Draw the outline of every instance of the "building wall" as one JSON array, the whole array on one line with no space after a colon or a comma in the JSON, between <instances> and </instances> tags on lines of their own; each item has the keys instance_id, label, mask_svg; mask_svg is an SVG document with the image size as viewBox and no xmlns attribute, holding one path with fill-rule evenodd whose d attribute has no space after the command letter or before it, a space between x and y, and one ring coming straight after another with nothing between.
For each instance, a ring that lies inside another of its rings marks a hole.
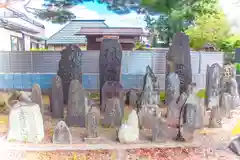
<instances>
[{"instance_id":1,"label":"building wall","mask_svg":"<svg viewBox=\"0 0 240 160\"><path fill-rule=\"evenodd\" d=\"M96 40L97 38L101 38L103 36L97 36L93 35L95 36L87 36L87 50L100 50L100 48L101 42L97 42ZM134 50L132 49L136 46L135 45L134 43L121 43L122 49L125 50ZM138 36L134 37L136 36L119 36L119 39L127 39L136 41L140 39L139 38Z\"/></svg>"}]
</instances>

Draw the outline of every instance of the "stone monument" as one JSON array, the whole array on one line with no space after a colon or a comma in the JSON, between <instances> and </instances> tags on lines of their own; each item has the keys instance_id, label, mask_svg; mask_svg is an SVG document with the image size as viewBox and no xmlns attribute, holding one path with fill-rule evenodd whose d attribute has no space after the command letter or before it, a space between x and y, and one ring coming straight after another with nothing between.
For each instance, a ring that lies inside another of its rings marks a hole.
<instances>
[{"instance_id":1,"label":"stone monument","mask_svg":"<svg viewBox=\"0 0 240 160\"><path fill-rule=\"evenodd\" d=\"M192 82L192 77L191 60L189 43L189 39L188 36L183 33L179 32L175 34L175 35L173 38L172 45L171 45L167 54L166 73L166 77L167 77L169 73L174 72L178 74L180 81L180 93L186 92L187 94L188 84L189 86ZM166 88L168 85L166 81L166 83Z\"/></svg>"},{"instance_id":2,"label":"stone monument","mask_svg":"<svg viewBox=\"0 0 240 160\"><path fill-rule=\"evenodd\" d=\"M101 43L99 59L99 70L100 76L99 74L100 82L100 98L101 102L100 102L102 105L102 88L106 81L120 81L121 73L121 69L122 53L122 49L121 45L118 41L117 39L103 39L102 43Z\"/></svg>"},{"instance_id":3,"label":"stone monument","mask_svg":"<svg viewBox=\"0 0 240 160\"><path fill-rule=\"evenodd\" d=\"M68 92L70 84L72 80L79 80L80 84L82 81L82 76L81 65L82 53L80 48L76 46L72 45L70 45L60 52L61 58L59 62L59 68L57 74L61 77L62 81L64 97L64 104L67 104L68 100Z\"/></svg>"},{"instance_id":4,"label":"stone monument","mask_svg":"<svg viewBox=\"0 0 240 160\"><path fill-rule=\"evenodd\" d=\"M64 118L64 109L63 96L63 92L62 81L60 76L57 75L53 78L52 82L52 86L50 102L52 115L53 118Z\"/></svg>"}]
</instances>

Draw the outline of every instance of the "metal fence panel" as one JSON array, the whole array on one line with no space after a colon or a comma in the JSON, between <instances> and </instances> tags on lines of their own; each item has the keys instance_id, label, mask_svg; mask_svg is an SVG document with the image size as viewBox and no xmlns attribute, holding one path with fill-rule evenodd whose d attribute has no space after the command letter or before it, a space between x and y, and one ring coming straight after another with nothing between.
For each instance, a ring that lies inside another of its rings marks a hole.
<instances>
[{"instance_id":1,"label":"metal fence panel","mask_svg":"<svg viewBox=\"0 0 240 160\"><path fill-rule=\"evenodd\" d=\"M82 61L82 72L85 73L98 73L99 71L99 53L101 52L97 51L85 51L83 52Z\"/></svg>"},{"instance_id":2,"label":"metal fence panel","mask_svg":"<svg viewBox=\"0 0 240 160\"><path fill-rule=\"evenodd\" d=\"M5 72L9 73L10 71L10 60L9 56L10 52L4 52L6 53L1 53L0 56L0 73L7 73Z\"/></svg>"},{"instance_id":3,"label":"metal fence panel","mask_svg":"<svg viewBox=\"0 0 240 160\"><path fill-rule=\"evenodd\" d=\"M128 64L128 74L137 74L144 75L146 71L146 67L148 64L151 68L152 66L152 52L146 51L138 51L136 52L132 52L130 56L129 55Z\"/></svg>"},{"instance_id":4,"label":"metal fence panel","mask_svg":"<svg viewBox=\"0 0 240 160\"><path fill-rule=\"evenodd\" d=\"M153 52L152 55L152 68L154 73L157 74L165 74L166 70L166 52L162 52L158 53Z\"/></svg>"},{"instance_id":5,"label":"metal fence panel","mask_svg":"<svg viewBox=\"0 0 240 160\"><path fill-rule=\"evenodd\" d=\"M199 66L200 68L199 59L200 59L199 56L200 53L198 52L191 52L191 60L192 74L198 74L199 72Z\"/></svg>"},{"instance_id":6,"label":"metal fence panel","mask_svg":"<svg viewBox=\"0 0 240 160\"><path fill-rule=\"evenodd\" d=\"M32 56L32 61L33 67L32 65L33 73L56 73L58 69L58 63L60 59L61 55L56 52L45 52L47 53L41 52L33 52L31 56Z\"/></svg>"},{"instance_id":7,"label":"metal fence panel","mask_svg":"<svg viewBox=\"0 0 240 160\"><path fill-rule=\"evenodd\" d=\"M31 52L23 53L16 53L12 52L8 55L10 55L9 61L10 65L10 71L13 73L28 73L32 72L31 68L32 64L30 63L32 63L31 58Z\"/></svg>"},{"instance_id":8,"label":"metal fence panel","mask_svg":"<svg viewBox=\"0 0 240 160\"><path fill-rule=\"evenodd\" d=\"M212 52L201 52L200 57L200 62L198 63L202 64L200 66L200 73L205 74L206 74L207 65L211 65L215 63L217 63L221 66L223 66L224 62L224 54L220 53Z\"/></svg>"}]
</instances>

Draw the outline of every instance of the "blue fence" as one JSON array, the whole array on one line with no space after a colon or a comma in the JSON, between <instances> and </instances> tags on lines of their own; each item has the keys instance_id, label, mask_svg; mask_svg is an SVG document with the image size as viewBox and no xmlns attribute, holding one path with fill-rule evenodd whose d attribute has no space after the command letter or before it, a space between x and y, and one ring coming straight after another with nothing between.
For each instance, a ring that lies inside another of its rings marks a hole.
<instances>
[{"instance_id":1,"label":"blue fence","mask_svg":"<svg viewBox=\"0 0 240 160\"><path fill-rule=\"evenodd\" d=\"M18 89L20 90L31 89L33 85L37 83L38 84L40 85L42 89L47 89L51 88L51 86L52 78L57 74L0 74L0 88L5 90L10 89ZM136 88L142 88L143 82L143 75L129 75L123 74L121 77L121 82L125 89ZM94 90L99 89L99 77L96 73L96 75L91 75L83 74L82 79L82 83L84 88L90 90Z\"/></svg>"},{"instance_id":2,"label":"blue fence","mask_svg":"<svg viewBox=\"0 0 240 160\"><path fill-rule=\"evenodd\" d=\"M43 90L51 88L52 77L56 75L60 58L60 54L57 52L0 52L0 89L23 89L23 90L32 88L33 84L39 84ZM145 69L148 64L151 67L158 78L158 82L159 88L163 90L165 87L166 51L168 50L165 49L157 51L143 51L123 52L122 63L122 70L121 83L125 89L134 88L142 88L143 82L143 76L145 73ZM191 51L191 58L193 80L199 88L205 87L205 81L206 66L215 63L223 64L223 54L219 53L201 52L195 52ZM88 90L94 90L99 89L99 51L84 51L82 58L82 73L83 71L82 81L84 88Z\"/></svg>"}]
</instances>

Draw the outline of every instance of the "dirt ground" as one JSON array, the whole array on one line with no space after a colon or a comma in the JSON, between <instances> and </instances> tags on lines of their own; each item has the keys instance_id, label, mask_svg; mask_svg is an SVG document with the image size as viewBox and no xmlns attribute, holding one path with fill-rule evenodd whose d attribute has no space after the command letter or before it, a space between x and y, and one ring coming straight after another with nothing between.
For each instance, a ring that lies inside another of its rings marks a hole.
<instances>
[{"instance_id":1,"label":"dirt ground","mask_svg":"<svg viewBox=\"0 0 240 160\"><path fill-rule=\"evenodd\" d=\"M240 120L240 111L235 113L234 117L235 121L233 120L225 119L223 128L217 129L208 129L200 130L196 131L193 142L200 144L201 149L196 149L190 148L187 150L185 149L175 148L167 149L169 148L148 149L128 150L121 153L122 159L150 160L200 160L209 159L213 160L216 159L216 155L213 157L206 157L206 152L211 152L209 155L213 152L209 149L211 147L214 153L217 153L218 158L217 159L221 160L229 159L234 160L237 158L233 154L226 149L226 143L228 143L232 137L231 132L231 128L233 128L237 121ZM38 152L31 152L9 151L0 151L0 156L4 155L5 157L0 158L2 160L9 160L13 157L20 160L34 160L32 159L41 160L68 160L72 160L109 159L119 159L118 156L120 156L119 151L112 151L96 150L94 151L60 151ZM42 144L50 144L55 126L61 120L57 119L52 119L49 115L48 109L49 99L46 95L43 99L46 106L45 111L44 120L45 138L42 142ZM116 130L107 128L100 128L101 143L112 144L116 144ZM69 127L73 138L73 143L78 144L85 143L87 142L82 141L86 131L85 128L73 127ZM0 114L0 137L6 135L8 130L8 114ZM141 143L147 143L151 144L150 138L151 132L147 131L141 131L140 136ZM95 141L91 142L91 141L87 143L99 143Z\"/></svg>"}]
</instances>

